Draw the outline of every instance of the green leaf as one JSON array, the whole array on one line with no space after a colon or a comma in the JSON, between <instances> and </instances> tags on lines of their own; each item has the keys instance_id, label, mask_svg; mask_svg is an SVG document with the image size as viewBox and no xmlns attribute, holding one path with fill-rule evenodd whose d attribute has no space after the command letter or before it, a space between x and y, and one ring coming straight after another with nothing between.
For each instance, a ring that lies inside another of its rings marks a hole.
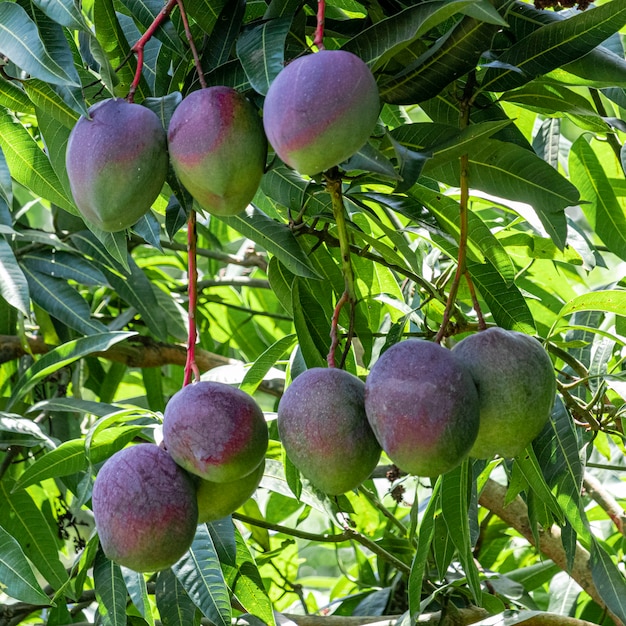
<instances>
[{"instance_id":1,"label":"green leaf","mask_svg":"<svg viewBox=\"0 0 626 626\"><path fill-rule=\"evenodd\" d=\"M88 32L89 29L77 4L72 0L33 0L34 4L53 21L72 30L81 30Z\"/></svg>"},{"instance_id":2,"label":"green leaf","mask_svg":"<svg viewBox=\"0 0 626 626\"><path fill-rule=\"evenodd\" d=\"M15 434L17 437L10 437L10 443L14 445L33 446L39 446L43 445L47 448L55 448L56 444L42 429L38 424L20 415L0 411L0 432L3 433L2 437L3 443L8 443L7 433Z\"/></svg>"},{"instance_id":3,"label":"green leaf","mask_svg":"<svg viewBox=\"0 0 626 626\"><path fill-rule=\"evenodd\" d=\"M195 617L200 613L171 569L167 569L159 572L157 577L155 595L156 603L163 626L195 626L200 620Z\"/></svg>"},{"instance_id":4,"label":"green leaf","mask_svg":"<svg viewBox=\"0 0 626 626\"><path fill-rule=\"evenodd\" d=\"M218 626L231 626L231 612L230 596L226 586L214 544L206 525L199 525L193 542L189 550L172 568L176 576L189 596L204 615Z\"/></svg>"},{"instance_id":5,"label":"green leaf","mask_svg":"<svg viewBox=\"0 0 626 626\"><path fill-rule=\"evenodd\" d=\"M485 139L481 146L469 152L469 169L472 187L476 188L498 197L502 197L531 205L546 230L557 246L562 250L565 246L567 234L567 226L563 208L577 204L580 196L576 187L552 167L532 152L517 145L492 139ZM458 186L460 181L460 169L456 161L431 168L427 162L423 173L447 184Z\"/></svg>"},{"instance_id":6,"label":"green leaf","mask_svg":"<svg viewBox=\"0 0 626 626\"><path fill-rule=\"evenodd\" d=\"M278 258L290 271L298 276L309 278L319 278L292 231L284 224L279 223L270 218L258 209L253 209L241 215L229 217L220 217L221 220L253 241Z\"/></svg>"},{"instance_id":7,"label":"green leaf","mask_svg":"<svg viewBox=\"0 0 626 626\"><path fill-rule=\"evenodd\" d=\"M216 68L222 67L227 64L238 37L244 35L239 33L245 17L246 2L242 0L232 0L216 8L221 8L218 19L220 27L212 30L201 60L202 66L205 72L210 72Z\"/></svg>"},{"instance_id":8,"label":"green leaf","mask_svg":"<svg viewBox=\"0 0 626 626\"><path fill-rule=\"evenodd\" d=\"M119 566L105 556L101 548L99 548L95 558L93 576L98 610L103 626L126 626L127 622L126 613L126 605L127 595L125 583Z\"/></svg>"},{"instance_id":9,"label":"green leaf","mask_svg":"<svg viewBox=\"0 0 626 626\"><path fill-rule=\"evenodd\" d=\"M57 543L57 539L53 533L48 522L28 492L21 490L12 493L13 481L6 478L0 482L0 494L3 504L0 508L0 527L11 534L15 540L19 542L25 554L55 590L59 589L69 580L64 566L60 559Z\"/></svg>"},{"instance_id":10,"label":"green leaf","mask_svg":"<svg viewBox=\"0 0 626 626\"><path fill-rule=\"evenodd\" d=\"M107 286L108 282L103 273L91 262L82 256L61 251L54 251L48 254L41 252L32 252L21 257L22 262L33 271L46 274L50 276L75 281L81 285L102 286Z\"/></svg>"},{"instance_id":11,"label":"green leaf","mask_svg":"<svg viewBox=\"0 0 626 626\"><path fill-rule=\"evenodd\" d=\"M116 344L136 334L132 332L111 332L84 337L70 341L55 348L43 356L26 370L14 385L11 397L7 402L6 409L8 410L36 385L40 380L66 366L83 357L97 352L104 351Z\"/></svg>"},{"instance_id":12,"label":"green leaf","mask_svg":"<svg viewBox=\"0 0 626 626\"><path fill-rule=\"evenodd\" d=\"M227 2L227 0L190 0L185 6L188 13L206 34L210 34L218 20L220 12Z\"/></svg>"},{"instance_id":13,"label":"green leaf","mask_svg":"<svg viewBox=\"0 0 626 626\"><path fill-rule=\"evenodd\" d=\"M41 401L29 408L26 413L37 413L41 411L54 412L66 412L85 413L101 417L119 410L121 407L116 405L93 401L83 399L69 396L64 396L56 398L55 397Z\"/></svg>"},{"instance_id":14,"label":"green leaf","mask_svg":"<svg viewBox=\"0 0 626 626\"><path fill-rule=\"evenodd\" d=\"M292 307L294 318L294 325L298 338L299 345L308 368L326 366L326 358L330 349L330 317L302 279L296 278L293 283L292 290Z\"/></svg>"},{"instance_id":15,"label":"green leaf","mask_svg":"<svg viewBox=\"0 0 626 626\"><path fill-rule=\"evenodd\" d=\"M412 63L394 76L380 84L380 97L385 102L395 104L414 104L433 98L452 82L474 69L482 53L490 47L492 37L498 27L494 25L466 16L454 27Z\"/></svg>"},{"instance_id":16,"label":"green leaf","mask_svg":"<svg viewBox=\"0 0 626 626\"><path fill-rule=\"evenodd\" d=\"M48 158L21 123L5 110L0 108L0 147L4 153L11 174L15 180L29 189L36 195L44 198L75 215L77 211L72 201L64 192L61 184Z\"/></svg>"},{"instance_id":17,"label":"green leaf","mask_svg":"<svg viewBox=\"0 0 626 626\"><path fill-rule=\"evenodd\" d=\"M0 77L0 104L9 110L19 113L23 113L34 114L34 107L31 101L25 93L23 87L16 85L14 81L9 81Z\"/></svg>"},{"instance_id":18,"label":"green leaf","mask_svg":"<svg viewBox=\"0 0 626 626\"><path fill-rule=\"evenodd\" d=\"M514 44L499 57L500 66L489 68L485 74L481 88L485 90L498 91L506 91L520 86L539 75L545 74L567 63L583 57L626 24L626 0L614 0L613 2L585 11L567 19L542 26ZM507 68L501 65L512 66Z\"/></svg>"},{"instance_id":19,"label":"green leaf","mask_svg":"<svg viewBox=\"0 0 626 626\"><path fill-rule=\"evenodd\" d=\"M408 599L412 624L421 611L422 584L434 534L434 521L440 510L440 493L442 480L440 476L435 484L422 517L417 538L417 547L412 561L408 584Z\"/></svg>"},{"instance_id":20,"label":"green leaf","mask_svg":"<svg viewBox=\"0 0 626 626\"><path fill-rule=\"evenodd\" d=\"M105 333L107 330L106 326L97 320L91 318L91 313L89 305L79 292L69 285L65 280L34 271L26 263L22 266L28 282L30 293L34 302L51 315L68 326L86 335Z\"/></svg>"},{"instance_id":21,"label":"green leaf","mask_svg":"<svg viewBox=\"0 0 626 626\"><path fill-rule=\"evenodd\" d=\"M384 18L365 29L342 46L342 49L356 54L372 68L376 68L382 61L403 49L429 31L472 4L472 0L430 0L407 8L389 17Z\"/></svg>"},{"instance_id":22,"label":"green leaf","mask_svg":"<svg viewBox=\"0 0 626 626\"><path fill-rule=\"evenodd\" d=\"M593 149L582 134L571 147L569 159L569 168L571 178L580 191L583 202L581 208L593 230L606 245L608 249L622 259L626 260L626 215L624 209L617 199L603 166Z\"/></svg>"},{"instance_id":23,"label":"green leaf","mask_svg":"<svg viewBox=\"0 0 626 626\"><path fill-rule=\"evenodd\" d=\"M149 626L154 626L155 623L148 593L146 581L143 573L136 572L125 567L121 567L121 572L128 592L132 602Z\"/></svg>"},{"instance_id":24,"label":"green leaf","mask_svg":"<svg viewBox=\"0 0 626 626\"><path fill-rule=\"evenodd\" d=\"M461 464L452 470L442 475L441 480L441 510L451 538L456 548L476 604L480 605L482 595L479 574L473 556L473 548L470 536L470 502L472 485L471 466L469 459L465 459Z\"/></svg>"},{"instance_id":25,"label":"green leaf","mask_svg":"<svg viewBox=\"0 0 626 626\"><path fill-rule=\"evenodd\" d=\"M123 4L127 7L134 19L140 23L145 29L149 28L157 17L164 5L160 0L123 0ZM159 25L154 34L155 37L172 51L180 55L184 55L185 49L173 23L171 20L166 20Z\"/></svg>"},{"instance_id":26,"label":"green leaf","mask_svg":"<svg viewBox=\"0 0 626 626\"><path fill-rule=\"evenodd\" d=\"M29 290L27 280L16 259L12 249L4 237L0 236L0 294L7 302L28 317L30 311Z\"/></svg>"},{"instance_id":27,"label":"green leaf","mask_svg":"<svg viewBox=\"0 0 626 626\"><path fill-rule=\"evenodd\" d=\"M0 578L2 591L8 596L16 600L36 605L50 606L51 602L38 583L25 555L17 541L4 529L0 527Z\"/></svg>"},{"instance_id":28,"label":"green leaf","mask_svg":"<svg viewBox=\"0 0 626 626\"><path fill-rule=\"evenodd\" d=\"M41 39L36 25L25 10L17 3L5 1L0 3L0 53L8 58L30 76L54 84L80 86L52 57Z\"/></svg>"},{"instance_id":29,"label":"green leaf","mask_svg":"<svg viewBox=\"0 0 626 626\"><path fill-rule=\"evenodd\" d=\"M237 39L236 51L252 87L260 94L266 95L270 85L284 67L284 51L285 43L292 21L292 17L284 17L268 21L243 32Z\"/></svg>"},{"instance_id":30,"label":"green leaf","mask_svg":"<svg viewBox=\"0 0 626 626\"><path fill-rule=\"evenodd\" d=\"M269 371L285 354L293 349L297 339L295 334L290 334L279 339L260 355L250 367L247 371L243 380L240 385L240 389L251 395L254 393Z\"/></svg>"},{"instance_id":31,"label":"green leaf","mask_svg":"<svg viewBox=\"0 0 626 626\"><path fill-rule=\"evenodd\" d=\"M40 108L43 112L70 129L74 126L80 115L88 115L87 107L82 96L82 91L78 88L63 88L53 86L36 79L34 79L25 83L25 89L31 100L36 107Z\"/></svg>"},{"instance_id":32,"label":"green leaf","mask_svg":"<svg viewBox=\"0 0 626 626\"><path fill-rule=\"evenodd\" d=\"M591 545L591 556L590 561L592 578L599 592L602 599L610 611L622 622L626 622L626 581L623 574L610 557L606 550L602 547L596 538Z\"/></svg>"}]
</instances>

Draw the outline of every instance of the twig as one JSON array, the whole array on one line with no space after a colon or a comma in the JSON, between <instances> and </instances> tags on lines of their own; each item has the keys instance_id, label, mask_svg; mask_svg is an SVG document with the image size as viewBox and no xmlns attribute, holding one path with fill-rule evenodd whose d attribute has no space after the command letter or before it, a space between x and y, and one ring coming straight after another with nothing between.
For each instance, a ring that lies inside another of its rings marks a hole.
<instances>
[{"instance_id":1,"label":"twig","mask_svg":"<svg viewBox=\"0 0 626 626\"><path fill-rule=\"evenodd\" d=\"M204 74L199 56L193 38L184 6L183 0L176 0L180 11L186 37L193 56L195 66L201 88L207 88L207 83Z\"/></svg>"},{"instance_id":2,"label":"twig","mask_svg":"<svg viewBox=\"0 0 626 626\"><path fill-rule=\"evenodd\" d=\"M324 42L323 44L324 36L325 10L325 0L318 0L318 4L317 19L316 27L315 36L313 44L320 50L324 50Z\"/></svg>"},{"instance_id":3,"label":"twig","mask_svg":"<svg viewBox=\"0 0 626 626\"><path fill-rule=\"evenodd\" d=\"M615 525L620 534L626 537L626 512L622 506L608 493L599 480L589 473L584 473L583 486L586 492L608 515Z\"/></svg>"},{"instance_id":4,"label":"twig","mask_svg":"<svg viewBox=\"0 0 626 626\"><path fill-rule=\"evenodd\" d=\"M195 352L197 337L196 315L197 311L197 267L196 246L197 242L196 225L196 212L192 209L189 214L187 227L188 245L188 333L187 354L184 373L183 387L187 385L191 382L192 374L196 381L200 379L200 373L196 361Z\"/></svg>"}]
</instances>

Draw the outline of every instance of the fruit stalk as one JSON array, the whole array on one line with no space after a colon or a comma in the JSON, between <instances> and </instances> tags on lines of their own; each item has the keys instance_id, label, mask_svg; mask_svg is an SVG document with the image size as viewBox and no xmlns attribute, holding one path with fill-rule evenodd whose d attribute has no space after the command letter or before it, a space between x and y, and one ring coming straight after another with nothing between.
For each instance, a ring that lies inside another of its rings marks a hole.
<instances>
[{"instance_id":1,"label":"fruit stalk","mask_svg":"<svg viewBox=\"0 0 626 626\"><path fill-rule=\"evenodd\" d=\"M192 209L188 217L187 232L188 241L187 245L188 255L188 333L187 354L184 374L183 387L190 383L193 375L196 381L200 379L200 374L195 357L195 348L197 336L196 319L197 297L197 257L196 252L197 244L196 221L196 212Z\"/></svg>"},{"instance_id":2,"label":"fruit stalk","mask_svg":"<svg viewBox=\"0 0 626 626\"><path fill-rule=\"evenodd\" d=\"M193 38L189 25L189 23L184 6L183 0L175 0L179 8L187 40L189 44L193 57L197 75L201 88L206 88L207 85L202 68L200 59Z\"/></svg>"},{"instance_id":3,"label":"fruit stalk","mask_svg":"<svg viewBox=\"0 0 626 626\"><path fill-rule=\"evenodd\" d=\"M317 22L314 41L313 44L320 50L324 50L324 45L323 41L324 35L325 9L325 0L318 0Z\"/></svg>"},{"instance_id":4,"label":"fruit stalk","mask_svg":"<svg viewBox=\"0 0 626 626\"><path fill-rule=\"evenodd\" d=\"M341 263L341 268L345 283L344 292L338 301L336 305L331 324L331 346L327 359L329 367L336 367L336 350L338 346L338 320L340 311L347 302L350 306L348 334L345 347L339 367L343 367L349 351L354 331L354 325L356 298L354 283L354 276L350 254L350 243L343 200L342 187L342 180L336 167L325 172L326 188L331 197L333 213L335 219L340 247Z\"/></svg>"},{"instance_id":5,"label":"fruit stalk","mask_svg":"<svg viewBox=\"0 0 626 626\"><path fill-rule=\"evenodd\" d=\"M133 80L128 93L127 100L132 103L134 99L134 95L138 87L140 80L143 66L144 50L146 44L152 37L158 28L169 16L176 5L181 4L180 0L168 0L167 3L155 18L152 23L138 41L131 47L131 53L137 54L137 66Z\"/></svg>"}]
</instances>

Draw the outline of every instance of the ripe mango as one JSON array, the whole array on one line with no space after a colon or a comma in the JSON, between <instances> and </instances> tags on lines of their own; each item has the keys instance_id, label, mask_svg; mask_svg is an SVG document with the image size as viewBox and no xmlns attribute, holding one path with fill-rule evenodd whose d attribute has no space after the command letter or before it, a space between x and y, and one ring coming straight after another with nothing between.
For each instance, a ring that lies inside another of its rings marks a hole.
<instances>
[{"instance_id":1,"label":"ripe mango","mask_svg":"<svg viewBox=\"0 0 626 626\"><path fill-rule=\"evenodd\" d=\"M479 406L478 393L469 370L447 349L436 343L417 339L408 339L393 345L382 354L372 367L365 383L365 408L368 419L384 451L399 468L411 474L433 477L453 469L467 456L477 436L479 425Z\"/></svg>"},{"instance_id":2,"label":"ripe mango","mask_svg":"<svg viewBox=\"0 0 626 626\"><path fill-rule=\"evenodd\" d=\"M138 572L154 572L169 567L179 560L191 545L196 531L198 512L195 487L191 478L165 451L155 444L145 443L135 445L119 451L108 459L97 474L92 493L92 506L100 543L107 557L120 565L128 567Z\"/></svg>"},{"instance_id":3,"label":"ripe mango","mask_svg":"<svg viewBox=\"0 0 626 626\"><path fill-rule=\"evenodd\" d=\"M280 437L288 458L313 485L329 495L338 495L355 488L370 475L377 464L381 453L381 449L367 421L364 404L364 384L359 378L340 368L317 368L307 369L296 377L281 397L277 411L277 424Z\"/></svg>"},{"instance_id":4,"label":"ripe mango","mask_svg":"<svg viewBox=\"0 0 626 626\"><path fill-rule=\"evenodd\" d=\"M89 108L89 118L81 117L70 133L66 150L66 167L72 193L76 205L84 219L103 231L113 232L123 230L135 224L150 208L158 196L165 181L168 168L167 139L165 131L157 115L146 107L119 99L105 99Z\"/></svg>"},{"instance_id":5,"label":"ripe mango","mask_svg":"<svg viewBox=\"0 0 626 626\"><path fill-rule=\"evenodd\" d=\"M168 129L168 140L171 163L181 183L198 203L209 213L222 216L231 216L243 211L254 197L264 171L267 152L267 142L259 115L251 103L234 89L224 86L215 86L192 92L183 99L172 115Z\"/></svg>"},{"instance_id":6,"label":"ripe mango","mask_svg":"<svg viewBox=\"0 0 626 626\"><path fill-rule=\"evenodd\" d=\"M186 386L172 396L165 408L163 423L163 442L166 449L175 461L189 472L207 480L220 483L234 481L256 470L264 458L268 445L269 435L263 412L252 397L240 390L223 383L208 381L201 381Z\"/></svg>"},{"instance_id":7,"label":"ripe mango","mask_svg":"<svg viewBox=\"0 0 626 626\"><path fill-rule=\"evenodd\" d=\"M480 403L480 430L469 455L478 458L489 459L496 455L506 458L518 456L541 431L549 418L555 400L556 384L552 362L542 345L535 339L524 333L492 327L466 337L453 347L452 353L469 369L477 386Z\"/></svg>"},{"instance_id":8,"label":"ripe mango","mask_svg":"<svg viewBox=\"0 0 626 626\"><path fill-rule=\"evenodd\" d=\"M366 143L376 125L380 108L379 94L376 82L368 66L358 57L350 52L339 50L323 50L294 59L281 71L271 84L265 99L263 110L263 123L268 140L280 158L288 165L302 174L311 175L322 172L350 158Z\"/></svg>"}]
</instances>

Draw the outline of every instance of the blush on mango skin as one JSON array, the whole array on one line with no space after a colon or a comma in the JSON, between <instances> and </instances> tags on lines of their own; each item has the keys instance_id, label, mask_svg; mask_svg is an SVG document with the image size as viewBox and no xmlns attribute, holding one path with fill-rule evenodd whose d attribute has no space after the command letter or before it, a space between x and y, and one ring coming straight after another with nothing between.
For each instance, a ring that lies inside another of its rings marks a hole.
<instances>
[{"instance_id":1,"label":"blush on mango skin","mask_svg":"<svg viewBox=\"0 0 626 626\"><path fill-rule=\"evenodd\" d=\"M260 118L255 108L245 97L232 88L224 86L214 86L193 92L186 96L174 111L168 127L168 143L171 162L176 175L198 204L211 214L226 216L234 215L244 210L252 200L260 183L266 163L267 143Z\"/></svg>"},{"instance_id":2,"label":"blush on mango skin","mask_svg":"<svg viewBox=\"0 0 626 626\"><path fill-rule=\"evenodd\" d=\"M350 52L339 50L322 50L315 53L300 57L290 62L278 75L271 84L265 99L263 110L263 124L269 142L283 162L302 174L314 175L341 163L355 154L367 141L375 127L380 109L379 93L376 82L368 66L358 57Z\"/></svg>"},{"instance_id":3,"label":"blush on mango skin","mask_svg":"<svg viewBox=\"0 0 626 626\"><path fill-rule=\"evenodd\" d=\"M196 530L198 515L196 489L191 478L165 451L155 444L145 443L131 446L118 451L105 462L95 480L92 496L92 505L96 526L103 551L110 560L139 572L154 572L171 566L182 557L192 543Z\"/></svg>"},{"instance_id":4,"label":"blush on mango skin","mask_svg":"<svg viewBox=\"0 0 626 626\"><path fill-rule=\"evenodd\" d=\"M433 342L415 339L408 339L393 345L382 354L371 369L365 384L365 407L368 419L382 447L393 462L406 472L420 476L436 476L454 468L467 456L477 436L479 425L479 402L477 390L469 370L447 349Z\"/></svg>"},{"instance_id":5,"label":"blush on mango skin","mask_svg":"<svg viewBox=\"0 0 626 626\"><path fill-rule=\"evenodd\" d=\"M146 107L115 98L110 98L93 105L89 110L89 118L81 117L70 133L66 151L66 167L72 193L76 206L86 220L101 230L111 232L121 231L134 225L150 208L158 196L165 181L168 169L167 139L165 130L156 114Z\"/></svg>"},{"instance_id":6,"label":"blush on mango skin","mask_svg":"<svg viewBox=\"0 0 626 626\"><path fill-rule=\"evenodd\" d=\"M165 447L174 460L188 471L206 480L224 483L236 480L254 471L264 459L269 440L269 435L263 412L252 397L238 389L222 383L207 381L201 381L186 386L172 396L165 409L163 423L163 440Z\"/></svg>"},{"instance_id":7,"label":"blush on mango skin","mask_svg":"<svg viewBox=\"0 0 626 626\"><path fill-rule=\"evenodd\" d=\"M281 397L277 412L277 427L287 456L306 478L320 490L330 495L339 495L357 487L370 476L377 464L381 453L381 449L367 420L364 405L364 384L359 378L342 369L317 367L306 370L297 376Z\"/></svg>"}]
</instances>

